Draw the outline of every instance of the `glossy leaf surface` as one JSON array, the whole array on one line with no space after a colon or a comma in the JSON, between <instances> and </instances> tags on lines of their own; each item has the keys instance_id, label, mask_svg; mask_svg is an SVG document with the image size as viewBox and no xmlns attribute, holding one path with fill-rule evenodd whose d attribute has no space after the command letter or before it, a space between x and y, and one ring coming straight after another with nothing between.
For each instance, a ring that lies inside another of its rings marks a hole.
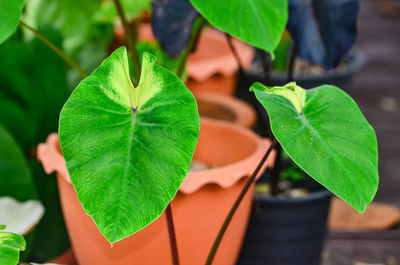
<instances>
[{"instance_id":1,"label":"glossy leaf surface","mask_svg":"<svg viewBox=\"0 0 400 265\"><path fill-rule=\"evenodd\" d=\"M25 240L23 236L7 232L0 232L0 264L5 265L17 265L19 261L19 255L20 251L24 251L25 249L25 244L26 246Z\"/></svg>"},{"instance_id":2,"label":"glossy leaf surface","mask_svg":"<svg viewBox=\"0 0 400 265\"><path fill-rule=\"evenodd\" d=\"M9 37L17 28L19 24L20 17L26 0L0 0L0 19L1 23L0 30L0 43L1 43Z\"/></svg>"},{"instance_id":3,"label":"glossy leaf surface","mask_svg":"<svg viewBox=\"0 0 400 265\"><path fill-rule=\"evenodd\" d=\"M91 216L101 232L109 242L114 243L138 231L159 217L168 204L174 197L188 171L199 133L199 119L195 99L181 81L173 74L156 64L156 58L148 53L143 53L142 75L138 86L134 88L130 82L126 48L122 47L118 49L96 70L77 87L61 112L59 133L61 146L69 173L80 200L87 214Z\"/></svg>"},{"instance_id":4,"label":"glossy leaf surface","mask_svg":"<svg viewBox=\"0 0 400 265\"><path fill-rule=\"evenodd\" d=\"M26 200L35 197L36 193L31 173L23 153L21 149L10 134L9 134L0 123L0 192L0 196L11 196L19 200Z\"/></svg>"},{"instance_id":5,"label":"glossy leaf surface","mask_svg":"<svg viewBox=\"0 0 400 265\"><path fill-rule=\"evenodd\" d=\"M277 46L287 23L288 13L288 5L287 0L245 0L222 0L218 1L212 0L191 0L192 4L198 11L211 25L244 41L251 45L272 53Z\"/></svg>"},{"instance_id":6,"label":"glossy leaf surface","mask_svg":"<svg viewBox=\"0 0 400 265\"><path fill-rule=\"evenodd\" d=\"M378 163L377 142L374 130L365 118L356 104L351 97L337 87L325 85L306 91L306 98L286 96L294 95L295 83L290 83L283 87L270 88L256 82L252 87L257 98L268 112L273 133L284 149L289 155L305 172L339 197L346 201L359 212L363 212L367 206L372 200L377 190L379 178L378 173ZM295 101L303 106L300 111L291 103ZM286 90L287 94L278 94L274 91Z\"/></svg>"},{"instance_id":7,"label":"glossy leaf surface","mask_svg":"<svg viewBox=\"0 0 400 265\"><path fill-rule=\"evenodd\" d=\"M151 22L154 35L160 43L164 51L170 56L176 59L186 47L190 39L194 23L199 14L192 5L189 0L152 0L152 9L153 13Z\"/></svg>"},{"instance_id":8,"label":"glossy leaf surface","mask_svg":"<svg viewBox=\"0 0 400 265\"><path fill-rule=\"evenodd\" d=\"M359 7L358 0L326 0L322 1L316 0L289 0L289 19L287 27L291 34L295 42L299 56L316 64L320 64L329 69L335 68L343 57L349 50L355 42L357 32L356 25Z\"/></svg>"}]
</instances>

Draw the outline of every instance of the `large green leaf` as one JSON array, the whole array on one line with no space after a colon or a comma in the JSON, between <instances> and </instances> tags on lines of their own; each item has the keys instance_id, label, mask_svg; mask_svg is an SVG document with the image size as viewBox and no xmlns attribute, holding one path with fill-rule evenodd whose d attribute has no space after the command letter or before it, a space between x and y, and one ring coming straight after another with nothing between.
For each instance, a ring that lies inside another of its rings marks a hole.
<instances>
[{"instance_id":1,"label":"large green leaf","mask_svg":"<svg viewBox=\"0 0 400 265\"><path fill-rule=\"evenodd\" d=\"M22 11L25 4L25 0L0 0L0 19L1 23L0 30L0 43L1 43L5 40L17 29Z\"/></svg>"},{"instance_id":2,"label":"large green leaf","mask_svg":"<svg viewBox=\"0 0 400 265\"><path fill-rule=\"evenodd\" d=\"M378 173L378 165L377 142L374 130L365 118L353 99L337 87L325 85L305 91L294 83L290 83L283 87L266 87L259 83L255 83L252 87L257 98L266 109L270 118L271 128L276 138L292 159L308 174L360 212L364 211L366 207L372 200L377 190L379 178Z\"/></svg>"},{"instance_id":3,"label":"large green leaf","mask_svg":"<svg viewBox=\"0 0 400 265\"><path fill-rule=\"evenodd\" d=\"M217 28L234 36L254 46L264 50L272 54L278 44L287 22L288 16L288 0L234 0L190 0L193 5L199 12L209 23Z\"/></svg>"},{"instance_id":4,"label":"large green leaf","mask_svg":"<svg viewBox=\"0 0 400 265\"><path fill-rule=\"evenodd\" d=\"M25 200L33 198L36 195L35 188L29 167L21 149L10 134L9 134L0 123L0 192L0 196L11 196L19 200Z\"/></svg>"},{"instance_id":5,"label":"large green leaf","mask_svg":"<svg viewBox=\"0 0 400 265\"><path fill-rule=\"evenodd\" d=\"M122 239L138 231L159 217L168 204L174 197L188 170L197 140L199 131L199 119L195 100L189 91L176 76L156 64L156 58L148 53L143 53L142 75L138 86L134 88L131 83L126 49L123 47L118 49L96 70L77 87L61 112L59 133L61 146L69 173L80 200L87 214L91 216L106 239L112 243Z\"/></svg>"},{"instance_id":6,"label":"large green leaf","mask_svg":"<svg viewBox=\"0 0 400 265\"><path fill-rule=\"evenodd\" d=\"M6 232L0 232L0 264L3 265L17 265L19 261L19 252L25 250L25 246L26 244L24 239L23 236L12 233Z\"/></svg>"}]
</instances>

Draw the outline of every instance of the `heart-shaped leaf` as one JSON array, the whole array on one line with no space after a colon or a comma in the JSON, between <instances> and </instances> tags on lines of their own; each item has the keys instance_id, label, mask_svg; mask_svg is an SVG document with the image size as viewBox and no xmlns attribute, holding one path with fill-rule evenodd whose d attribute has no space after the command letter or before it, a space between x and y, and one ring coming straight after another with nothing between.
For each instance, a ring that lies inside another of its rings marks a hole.
<instances>
[{"instance_id":1,"label":"heart-shaped leaf","mask_svg":"<svg viewBox=\"0 0 400 265\"><path fill-rule=\"evenodd\" d=\"M175 75L156 64L156 58L148 53L143 53L141 78L138 87L133 87L131 83L126 49L123 47L118 49L96 70L77 87L61 111L59 132L61 146L69 173L80 200L87 214L91 216L101 232L109 242L113 243L135 233L159 217L168 204L173 199L188 171L199 133L199 119L196 102L191 93Z\"/></svg>"},{"instance_id":2,"label":"heart-shaped leaf","mask_svg":"<svg viewBox=\"0 0 400 265\"><path fill-rule=\"evenodd\" d=\"M208 22L215 27L240 39L254 46L264 50L272 54L278 44L286 25L288 16L288 5L287 0L218 0L191 0L193 5L201 15L205 17Z\"/></svg>"},{"instance_id":3,"label":"heart-shaped leaf","mask_svg":"<svg viewBox=\"0 0 400 265\"><path fill-rule=\"evenodd\" d=\"M31 173L25 158L21 149L10 134L0 124L0 192L0 196L11 196L19 200L26 200L36 196L36 192Z\"/></svg>"},{"instance_id":4,"label":"heart-shaped leaf","mask_svg":"<svg viewBox=\"0 0 400 265\"><path fill-rule=\"evenodd\" d=\"M152 0L152 27L154 35L160 43L164 51L170 56L176 59L186 47L189 41L192 32L192 28L195 21L199 14L193 7L189 0Z\"/></svg>"},{"instance_id":5,"label":"heart-shaped leaf","mask_svg":"<svg viewBox=\"0 0 400 265\"><path fill-rule=\"evenodd\" d=\"M326 0L322 1L316 0L289 0L289 19L287 27L291 34L296 44L297 50L299 56L316 64L320 64L328 69L335 68L343 57L349 50L355 42L357 31L356 24L359 6L358 0Z\"/></svg>"},{"instance_id":6,"label":"heart-shaped leaf","mask_svg":"<svg viewBox=\"0 0 400 265\"><path fill-rule=\"evenodd\" d=\"M19 261L19 255L20 251L24 251L26 245L25 240L23 236L8 232L0 232L0 264L5 265L17 265Z\"/></svg>"},{"instance_id":7,"label":"heart-shaped leaf","mask_svg":"<svg viewBox=\"0 0 400 265\"><path fill-rule=\"evenodd\" d=\"M20 17L26 0L0 0L0 19L1 23L0 30L0 43L1 43L9 37L17 28L19 24Z\"/></svg>"},{"instance_id":8,"label":"heart-shaped leaf","mask_svg":"<svg viewBox=\"0 0 400 265\"><path fill-rule=\"evenodd\" d=\"M272 132L290 157L308 174L339 197L346 201L354 208L360 212L364 211L366 207L372 200L377 190L379 178L378 173L378 163L377 142L374 130L365 118L352 98L337 87L325 85L306 91L306 97L297 97L293 96L296 90L302 89L294 83L290 83L283 87L276 87L270 88L256 82L251 88L258 99L267 111L270 118ZM285 94L280 92L287 90ZM299 110L296 106L302 106Z\"/></svg>"}]
</instances>

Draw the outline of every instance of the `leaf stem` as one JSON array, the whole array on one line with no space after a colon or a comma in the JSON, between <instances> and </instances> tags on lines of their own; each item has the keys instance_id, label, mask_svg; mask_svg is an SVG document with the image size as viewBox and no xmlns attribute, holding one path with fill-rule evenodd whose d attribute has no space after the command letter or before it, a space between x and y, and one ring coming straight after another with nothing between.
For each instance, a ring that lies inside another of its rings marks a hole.
<instances>
[{"instance_id":1,"label":"leaf stem","mask_svg":"<svg viewBox=\"0 0 400 265\"><path fill-rule=\"evenodd\" d=\"M271 187L271 194L275 196L279 193L279 189L278 186L280 178L279 175L282 169L282 157L281 155L282 151L282 147L279 143L276 147L276 159L273 167L271 171L270 185ZM287 83L293 81L294 73L294 67L295 61L297 54L297 49L295 43L293 43L290 55L288 69L287 79Z\"/></svg>"},{"instance_id":2,"label":"leaf stem","mask_svg":"<svg viewBox=\"0 0 400 265\"><path fill-rule=\"evenodd\" d=\"M28 29L29 30L38 38L51 49L56 53L68 64L79 73L82 77L83 78L85 78L89 75L79 66L68 56L62 51L58 48L49 40L40 33L35 29L24 22L25 21L20 20L20 25Z\"/></svg>"},{"instance_id":3,"label":"leaf stem","mask_svg":"<svg viewBox=\"0 0 400 265\"><path fill-rule=\"evenodd\" d=\"M269 147L253 173L247 181L241 192L234 203L223 223L217 235L207 258L205 265L211 265L219 245L228 226L232 218L244 197L249 189L256 179L256 177L275 146L278 142L275 138L272 143Z\"/></svg>"},{"instance_id":4,"label":"leaf stem","mask_svg":"<svg viewBox=\"0 0 400 265\"><path fill-rule=\"evenodd\" d=\"M179 261L178 250L177 246L175 230L173 220L171 206L169 203L165 211L167 222L168 231L170 244L172 260L173 261L173 265L179 265Z\"/></svg>"},{"instance_id":5,"label":"leaf stem","mask_svg":"<svg viewBox=\"0 0 400 265\"><path fill-rule=\"evenodd\" d=\"M137 79L137 83L140 78L141 72L141 68L139 59L135 46L134 36L126 17L122 6L120 0L114 0L115 6L116 4L117 11L121 20L122 25L124 29L126 39L129 53L132 60L133 67L136 74ZM135 86L138 84L134 84Z\"/></svg>"},{"instance_id":6,"label":"leaf stem","mask_svg":"<svg viewBox=\"0 0 400 265\"><path fill-rule=\"evenodd\" d=\"M234 46L231 35L230 35L227 33L225 33L225 35L227 39L228 45L238 65L239 69L239 73L244 76L245 76L244 68L238 53L235 46Z\"/></svg>"},{"instance_id":7,"label":"leaf stem","mask_svg":"<svg viewBox=\"0 0 400 265\"><path fill-rule=\"evenodd\" d=\"M189 54L192 50L199 37L204 24L205 24L206 20L205 21L204 17L200 16L198 23L197 23L193 32L189 40L188 44L186 48L181 55L179 64L177 68L176 75L181 79L184 72L185 67L187 59Z\"/></svg>"}]
</instances>

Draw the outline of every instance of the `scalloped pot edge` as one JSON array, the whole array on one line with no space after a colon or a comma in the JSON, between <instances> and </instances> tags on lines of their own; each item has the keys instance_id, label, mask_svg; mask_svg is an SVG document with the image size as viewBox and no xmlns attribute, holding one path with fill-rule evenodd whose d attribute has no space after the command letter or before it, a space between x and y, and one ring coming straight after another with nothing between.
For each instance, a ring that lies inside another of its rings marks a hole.
<instances>
[{"instance_id":1,"label":"scalloped pot edge","mask_svg":"<svg viewBox=\"0 0 400 265\"><path fill-rule=\"evenodd\" d=\"M188 194L194 193L202 187L208 184L215 184L222 188L229 188L245 177L250 176L265 153L271 142L270 140L261 138L251 131L240 126L227 122L201 118L201 128L213 126L223 130L229 130L233 133L239 133L242 137L246 138L245 142L253 142L256 146L255 150L249 155L243 159L236 162L215 168L197 172L189 172L179 190L181 193ZM66 182L72 185L59 144L58 133L53 133L48 136L46 143L39 144L38 149L38 158L41 162L46 173L50 174L55 172L61 175ZM264 167L271 167L275 159L275 153L273 152ZM202 136L200 128L200 138Z\"/></svg>"},{"instance_id":2,"label":"scalloped pot edge","mask_svg":"<svg viewBox=\"0 0 400 265\"><path fill-rule=\"evenodd\" d=\"M189 76L198 82L203 82L209 79L216 74L220 74L226 77L231 77L238 71L239 67L234 56L231 51L224 33L214 28L210 28L203 31L200 37L197 49L193 53L189 55L187 69ZM249 66L254 56L254 51L253 47L234 37L232 37L233 43L238 52L241 62L245 68ZM141 24L139 28L139 39L147 41L154 41L155 39L150 24ZM121 39L124 34L122 32L122 28L116 28L116 32Z\"/></svg>"}]
</instances>

